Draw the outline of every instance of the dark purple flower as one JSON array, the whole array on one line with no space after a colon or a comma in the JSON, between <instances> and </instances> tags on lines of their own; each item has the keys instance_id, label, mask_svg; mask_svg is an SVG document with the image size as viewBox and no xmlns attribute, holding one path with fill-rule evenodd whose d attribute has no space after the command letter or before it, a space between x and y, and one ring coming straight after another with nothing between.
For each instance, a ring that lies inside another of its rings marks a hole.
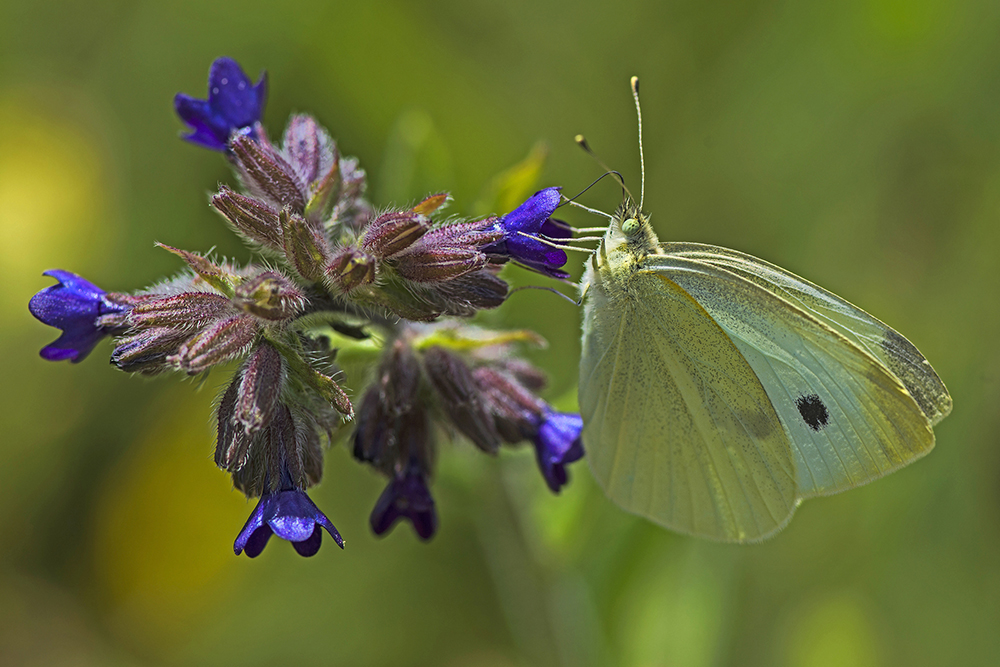
<instances>
[{"instance_id":1,"label":"dark purple flower","mask_svg":"<svg viewBox=\"0 0 1000 667\"><path fill-rule=\"evenodd\" d=\"M179 92L174 99L175 111L182 120L192 128L193 132L182 138L212 150L225 151L232 131L253 127L262 117L267 91L266 73L262 73L257 83L253 84L236 61L226 57L215 59L210 69L208 99L203 101Z\"/></svg>"},{"instance_id":2,"label":"dark purple flower","mask_svg":"<svg viewBox=\"0 0 1000 667\"><path fill-rule=\"evenodd\" d=\"M402 518L410 521L419 538L426 540L433 536L437 528L437 518L434 501L426 484L424 476L418 466L412 465L404 475L397 475L380 496L370 517L370 523L375 534L381 535L390 529L398 519Z\"/></svg>"},{"instance_id":3,"label":"dark purple flower","mask_svg":"<svg viewBox=\"0 0 1000 667\"><path fill-rule=\"evenodd\" d=\"M63 330L63 334L58 339L41 350L40 355L50 361L70 360L75 363L84 360L100 339L110 332L98 324L99 318L105 315L126 312L128 306L111 301L102 290L88 281L70 272L61 270L51 270L43 273L58 280L58 284L45 288L33 296L29 303L29 311L41 322Z\"/></svg>"},{"instance_id":4,"label":"dark purple flower","mask_svg":"<svg viewBox=\"0 0 1000 667\"><path fill-rule=\"evenodd\" d=\"M341 548L345 545L339 533L331 522L317 507L302 489L288 488L276 492L264 494L235 541L234 550L237 555L245 552L252 559L261 553L272 534L291 542L298 553L306 557L313 556L321 546L321 527L326 529Z\"/></svg>"},{"instance_id":5,"label":"dark purple flower","mask_svg":"<svg viewBox=\"0 0 1000 667\"><path fill-rule=\"evenodd\" d=\"M583 425L581 415L572 413L560 413L548 409L542 414L537 433L533 439L539 466L549 488L557 494L568 481L568 474L564 466L582 458L584 453L580 435Z\"/></svg>"},{"instance_id":6,"label":"dark purple flower","mask_svg":"<svg viewBox=\"0 0 1000 667\"><path fill-rule=\"evenodd\" d=\"M504 238L483 248L484 253L505 257L535 271L560 279L568 278L569 274L560 269L568 260L565 252L540 240L539 235L556 240L570 238L571 228L560 221L552 220L551 216L560 203L559 187L550 187L537 192L517 208L500 219L495 225L504 232Z\"/></svg>"}]
</instances>

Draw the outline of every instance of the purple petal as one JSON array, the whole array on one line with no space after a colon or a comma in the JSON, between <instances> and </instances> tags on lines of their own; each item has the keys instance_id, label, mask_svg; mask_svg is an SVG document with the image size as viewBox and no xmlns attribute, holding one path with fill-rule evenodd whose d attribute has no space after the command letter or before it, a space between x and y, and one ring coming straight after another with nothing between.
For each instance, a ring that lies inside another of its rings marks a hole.
<instances>
[{"instance_id":1,"label":"purple petal","mask_svg":"<svg viewBox=\"0 0 1000 667\"><path fill-rule=\"evenodd\" d=\"M41 322L63 330L62 336L41 350L41 357L52 361L69 360L75 363L83 360L107 332L97 325L98 318L103 315L123 312L128 307L108 300L105 296L105 292L88 281L70 272L61 270L50 270L42 274L56 278L59 282L42 290L33 296L29 302L29 311Z\"/></svg>"},{"instance_id":2,"label":"purple petal","mask_svg":"<svg viewBox=\"0 0 1000 667\"><path fill-rule=\"evenodd\" d=\"M550 187L537 192L513 211L504 216L500 224L509 236L519 232L538 234L543 224L552 214L560 203L560 187Z\"/></svg>"},{"instance_id":3,"label":"purple petal","mask_svg":"<svg viewBox=\"0 0 1000 667\"><path fill-rule=\"evenodd\" d=\"M384 534L401 518L409 520L418 536L425 540L430 539L435 534L437 527L437 518L434 501L427 486L422 473L417 469L412 469L404 476L394 478L380 496L370 517L370 524L376 536Z\"/></svg>"},{"instance_id":4,"label":"purple petal","mask_svg":"<svg viewBox=\"0 0 1000 667\"><path fill-rule=\"evenodd\" d=\"M580 435L583 426L581 417L577 414L546 411L534 440L537 461L548 486L553 492L558 493L569 480L565 465L583 458L584 452Z\"/></svg>"},{"instance_id":5,"label":"purple petal","mask_svg":"<svg viewBox=\"0 0 1000 667\"><path fill-rule=\"evenodd\" d=\"M256 551L252 557L255 557L263 548L272 532L269 527L264 526L264 515L266 507L270 500L271 495L264 495L258 502L254 509L234 543L234 551L238 555L247 548L253 534L259 529L266 528L266 535ZM257 545L259 539L254 541L254 545Z\"/></svg>"},{"instance_id":6,"label":"purple petal","mask_svg":"<svg viewBox=\"0 0 1000 667\"><path fill-rule=\"evenodd\" d=\"M253 127L260 119L263 113L267 90L266 75L262 74L257 84L254 86L235 60L223 57L213 62L209 75L209 91L207 100L198 99L179 92L174 99L174 106L178 116L194 130L183 138L191 142L213 150L225 151L232 131Z\"/></svg>"},{"instance_id":7,"label":"purple petal","mask_svg":"<svg viewBox=\"0 0 1000 667\"><path fill-rule=\"evenodd\" d=\"M264 525L257 529L251 533L245 545L245 553L250 558L255 558L263 551L273 533L269 526Z\"/></svg>"},{"instance_id":8,"label":"purple petal","mask_svg":"<svg viewBox=\"0 0 1000 667\"><path fill-rule=\"evenodd\" d=\"M210 69L208 102L214 114L224 118L235 128L247 127L257 122L262 116L267 87L266 76L263 72L255 87L236 61L227 57L220 57L214 61Z\"/></svg>"},{"instance_id":9,"label":"purple petal","mask_svg":"<svg viewBox=\"0 0 1000 667\"><path fill-rule=\"evenodd\" d=\"M315 555L318 551L321 545L322 539L322 531L319 525L315 525L311 535L306 540L294 542L292 544L297 553L304 557L310 557Z\"/></svg>"},{"instance_id":10,"label":"purple petal","mask_svg":"<svg viewBox=\"0 0 1000 667\"><path fill-rule=\"evenodd\" d=\"M226 150L230 127L224 120L215 117L212 113L207 100L196 99L179 92L175 97L174 102L175 111L182 120L192 128L193 132L182 137L186 140L212 150L222 151Z\"/></svg>"},{"instance_id":11,"label":"purple petal","mask_svg":"<svg viewBox=\"0 0 1000 667\"><path fill-rule=\"evenodd\" d=\"M263 550L272 534L291 542L298 553L304 556L312 556L318 551L322 540L321 525L343 549L343 540L329 519L319 510L305 492L300 489L288 488L274 493L264 493L234 544L234 550L237 555L244 551L250 557L256 557Z\"/></svg>"},{"instance_id":12,"label":"purple petal","mask_svg":"<svg viewBox=\"0 0 1000 667\"><path fill-rule=\"evenodd\" d=\"M557 270L566 263L568 259L567 254L563 251L534 238L518 235L507 240L506 244L508 253L511 259L528 267L544 273L555 271L561 274L566 273Z\"/></svg>"},{"instance_id":13,"label":"purple petal","mask_svg":"<svg viewBox=\"0 0 1000 667\"><path fill-rule=\"evenodd\" d=\"M573 227L565 222L557 219L549 218L541 225L540 234L551 239L567 239L572 237L573 233Z\"/></svg>"}]
</instances>

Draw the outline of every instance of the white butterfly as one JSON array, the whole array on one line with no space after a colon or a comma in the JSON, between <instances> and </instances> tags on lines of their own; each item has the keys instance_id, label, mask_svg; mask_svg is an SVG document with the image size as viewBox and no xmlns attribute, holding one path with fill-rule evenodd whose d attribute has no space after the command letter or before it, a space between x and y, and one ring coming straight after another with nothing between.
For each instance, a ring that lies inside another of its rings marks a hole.
<instances>
[{"instance_id":1,"label":"white butterfly","mask_svg":"<svg viewBox=\"0 0 1000 667\"><path fill-rule=\"evenodd\" d=\"M760 259L720 247L689 243L660 243L640 208L628 197L615 213L599 247L590 257L581 285L585 301L579 393L584 443L592 471L610 498L624 508L675 531L730 542L758 541L784 528L801 500L854 488L902 467L934 448L933 425L949 414L953 403L943 383L920 352L899 333L850 303L809 282ZM638 109L637 81L632 81Z\"/></svg>"}]
</instances>

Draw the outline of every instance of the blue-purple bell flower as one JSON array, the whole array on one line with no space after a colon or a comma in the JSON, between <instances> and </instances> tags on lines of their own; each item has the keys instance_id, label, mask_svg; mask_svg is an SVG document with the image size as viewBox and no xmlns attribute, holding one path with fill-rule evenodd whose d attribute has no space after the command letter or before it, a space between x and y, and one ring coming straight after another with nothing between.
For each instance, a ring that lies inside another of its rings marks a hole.
<instances>
[{"instance_id":1,"label":"blue-purple bell flower","mask_svg":"<svg viewBox=\"0 0 1000 667\"><path fill-rule=\"evenodd\" d=\"M173 100L177 115L194 130L183 139L212 150L225 151L232 131L248 128L254 133L254 126L262 117L267 94L267 83L266 74L262 73L257 83L253 84L236 61L226 57L220 57L213 62L209 75L208 100L197 99L179 92Z\"/></svg>"},{"instance_id":2,"label":"blue-purple bell flower","mask_svg":"<svg viewBox=\"0 0 1000 667\"><path fill-rule=\"evenodd\" d=\"M580 435L583 427L581 415L572 413L560 413L547 409L543 414L533 441L539 466L547 484L553 492L558 493L568 481L568 473L565 466L582 458L584 451Z\"/></svg>"},{"instance_id":3,"label":"blue-purple bell flower","mask_svg":"<svg viewBox=\"0 0 1000 667\"><path fill-rule=\"evenodd\" d=\"M373 532L377 535L381 535L390 529L396 521L402 518L410 521L416 533L421 539L428 540L435 534L437 527L437 518L434 501L427 486L423 473L415 466L411 466L405 475L395 477L380 496L370 517L370 522Z\"/></svg>"},{"instance_id":4,"label":"blue-purple bell flower","mask_svg":"<svg viewBox=\"0 0 1000 667\"><path fill-rule=\"evenodd\" d=\"M566 264L568 258L564 251L540 240L539 235L555 240L566 239L571 236L571 228L560 221L552 220L551 216L560 203L560 187L550 187L537 192L517 208L500 219L496 224L504 233L504 238L483 248L485 254L500 255L538 272L559 279L567 279L569 274L559 269Z\"/></svg>"},{"instance_id":5,"label":"blue-purple bell flower","mask_svg":"<svg viewBox=\"0 0 1000 667\"><path fill-rule=\"evenodd\" d=\"M82 361L102 338L110 333L97 323L101 316L127 311L128 306L110 301L103 290L77 275L63 270L50 270L43 273L60 281L42 290L33 296L29 302L29 309L33 316L45 324L61 329L63 333L57 340L43 348L39 353L44 359L52 361L68 360L74 363Z\"/></svg>"},{"instance_id":6,"label":"blue-purple bell flower","mask_svg":"<svg viewBox=\"0 0 1000 667\"><path fill-rule=\"evenodd\" d=\"M300 555L307 557L312 556L320 549L322 537L321 527L326 529L340 547L344 547L343 539L330 520L317 507L302 489L287 488L276 492L264 494L235 541L234 550L237 555L245 551L247 557L254 558L262 552L272 534L289 541Z\"/></svg>"}]
</instances>

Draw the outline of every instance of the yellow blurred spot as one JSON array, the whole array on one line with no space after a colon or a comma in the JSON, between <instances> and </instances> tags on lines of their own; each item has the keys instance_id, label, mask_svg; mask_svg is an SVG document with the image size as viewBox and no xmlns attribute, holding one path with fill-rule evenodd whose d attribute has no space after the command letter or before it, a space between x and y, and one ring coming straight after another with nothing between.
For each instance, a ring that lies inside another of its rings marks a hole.
<instances>
[{"instance_id":1,"label":"yellow blurred spot","mask_svg":"<svg viewBox=\"0 0 1000 667\"><path fill-rule=\"evenodd\" d=\"M96 580L108 602L111 624L141 647L156 648L173 640L198 621L200 615L229 590L230 574L239 564L231 544L254 506L232 489L230 480L213 465L210 456L212 445L208 403L202 392L177 405L167 405L162 414L184 416L151 424L150 437L134 444L134 454L125 458L107 477L94 521L92 554Z\"/></svg>"},{"instance_id":2,"label":"yellow blurred spot","mask_svg":"<svg viewBox=\"0 0 1000 667\"><path fill-rule=\"evenodd\" d=\"M23 312L31 294L52 282L39 275L48 268L62 268L83 274L85 267L99 264L93 255L111 235L100 230L107 217L106 168L102 161L102 153L80 129L46 114L46 110L28 102L17 91L0 90L0 279L6 287L0 293L0 313Z\"/></svg>"},{"instance_id":3,"label":"yellow blurred spot","mask_svg":"<svg viewBox=\"0 0 1000 667\"><path fill-rule=\"evenodd\" d=\"M785 653L785 664L798 667L873 667L880 664L877 631L862 602L850 594L841 594L820 601L797 616L791 622Z\"/></svg>"}]
</instances>

